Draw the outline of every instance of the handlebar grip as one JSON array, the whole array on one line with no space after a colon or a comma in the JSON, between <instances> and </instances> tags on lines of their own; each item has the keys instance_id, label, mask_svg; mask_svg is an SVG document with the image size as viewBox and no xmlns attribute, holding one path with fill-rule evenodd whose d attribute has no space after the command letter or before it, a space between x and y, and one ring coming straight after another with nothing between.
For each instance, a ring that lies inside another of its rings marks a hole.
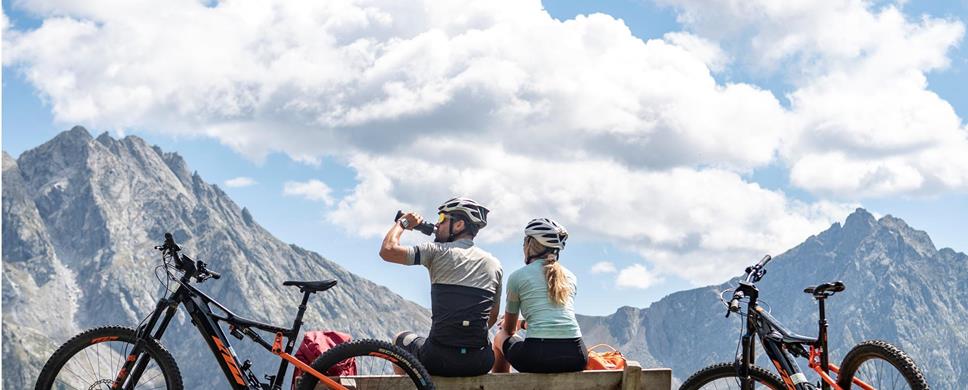
<instances>
[{"instance_id":1,"label":"handlebar grip","mask_svg":"<svg viewBox=\"0 0 968 390\"><path fill-rule=\"evenodd\" d=\"M757 263L757 267L762 268L763 266L764 268L766 264L772 260L772 257L768 254L766 255L765 255L763 259L762 259Z\"/></svg>"},{"instance_id":2,"label":"handlebar grip","mask_svg":"<svg viewBox=\"0 0 968 390\"><path fill-rule=\"evenodd\" d=\"M165 241L164 246L168 249L176 251L180 251L180 249L177 244L175 244L172 234L168 232L166 232L164 236L165 236Z\"/></svg>"},{"instance_id":3,"label":"handlebar grip","mask_svg":"<svg viewBox=\"0 0 968 390\"><path fill-rule=\"evenodd\" d=\"M221 276L220 273L213 271L208 271L209 275L214 279L220 279Z\"/></svg>"},{"instance_id":4,"label":"handlebar grip","mask_svg":"<svg viewBox=\"0 0 968 390\"><path fill-rule=\"evenodd\" d=\"M740 300L746 295L741 291L736 291L733 296L728 305L728 309L725 317L729 317L730 314L734 312L738 313L740 310Z\"/></svg>"}]
</instances>

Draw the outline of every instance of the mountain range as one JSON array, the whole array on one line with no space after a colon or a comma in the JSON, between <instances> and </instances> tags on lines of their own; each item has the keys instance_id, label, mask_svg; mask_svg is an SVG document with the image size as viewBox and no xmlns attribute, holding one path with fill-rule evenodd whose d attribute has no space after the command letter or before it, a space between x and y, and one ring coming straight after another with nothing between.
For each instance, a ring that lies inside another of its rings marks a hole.
<instances>
[{"instance_id":1,"label":"mountain range","mask_svg":"<svg viewBox=\"0 0 968 390\"><path fill-rule=\"evenodd\" d=\"M2 335L3 389L31 388L41 367L57 346L81 330L108 324L134 326L152 310L163 289L153 272L161 261L153 246L161 242L164 232L172 232L186 254L205 261L224 276L200 287L240 315L285 326L293 317L300 294L294 289L281 287L284 280L338 279L338 287L313 297L304 329L337 329L359 337L389 338L398 331L409 329L425 332L430 326L430 311L352 273L319 254L280 241L254 221L248 210L235 204L218 186L205 182L177 153L165 152L132 135L118 140L105 133L95 138L78 126L15 158L3 153ZM860 208L845 219L773 259L758 287L773 315L798 334L816 335L816 303L801 291L804 287L834 280L844 281L848 289L827 300L833 361L837 363L852 345L865 339L884 339L906 350L923 369L934 389L959 389L968 376L968 256L946 248L937 250L928 235L889 215L878 218ZM740 331L739 316L726 317L719 293L734 286L743 270L737 269L735 278L724 283L672 293L646 308L622 307L610 316L578 316L587 346L606 342L646 366L671 367L678 381L710 363L733 360ZM201 374L219 370L188 319L181 311L162 341L182 366L187 388L226 388L225 378ZM275 372L274 357L250 342L236 342L239 355L253 358L255 373Z\"/></svg>"}]
</instances>

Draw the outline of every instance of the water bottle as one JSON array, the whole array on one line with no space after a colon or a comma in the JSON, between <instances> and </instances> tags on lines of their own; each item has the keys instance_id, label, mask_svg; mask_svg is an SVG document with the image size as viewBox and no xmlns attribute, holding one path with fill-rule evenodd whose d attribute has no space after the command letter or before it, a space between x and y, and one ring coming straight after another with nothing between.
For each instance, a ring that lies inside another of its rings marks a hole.
<instances>
[{"instance_id":1,"label":"water bottle","mask_svg":"<svg viewBox=\"0 0 968 390\"><path fill-rule=\"evenodd\" d=\"M430 223L425 221L412 228L428 236L433 234L435 230L435 226ZM402 211L398 210L398 211L394 220L397 221L401 219L403 215ZM404 228L408 228L406 219L404 219L402 223L404 226Z\"/></svg>"}]
</instances>

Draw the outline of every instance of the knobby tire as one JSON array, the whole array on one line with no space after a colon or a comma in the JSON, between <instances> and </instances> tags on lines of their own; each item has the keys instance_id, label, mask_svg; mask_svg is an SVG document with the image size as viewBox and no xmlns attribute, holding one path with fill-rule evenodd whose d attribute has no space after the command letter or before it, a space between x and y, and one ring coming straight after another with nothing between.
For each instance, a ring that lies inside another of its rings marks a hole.
<instances>
[{"instance_id":1,"label":"knobby tire","mask_svg":"<svg viewBox=\"0 0 968 390\"><path fill-rule=\"evenodd\" d=\"M740 389L740 379L738 375L738 366L733 363L720 363L703 368L692 375L681 385L680 390L700 390L706 385L720 379L727 379L727 385L735 383L735 389ZM761 386L775 390L785 390L786 386L778 376L767 370L758 366L751 366L749 373L750 377ZM717 385L716 389L722 388Z\"/></svg>"},{"instance_id":2,"label":"knobby tire","mask_svg":"<svg viewBox=\"0 0 968 390\"><path fill-rule=\"evenodd\" d=\"M413 388L423 390L433 390L434 386L431 377L421 363L411 354L385 341L370 339L363 339L338 345L330 349L317 358L310 366L320 373L325 373L329 368L345 360L358 357L365 357L369 359L384 359L403 370L412 385L404 388ZM311 375L304 373L300 380L298 390L314 390L319 380Z\"/></svg>"},{"instance_id":3,"label":"knobby tire","mask_svg":"<svg viewBox=\"0 0 968 390\"><path fill-rule=\"evenodd\" d=\"M863 341L853 348L845 357L841 365L837 384L845 390L858 387L851 387L852 381L855 376L878 389L891 389L892 387L881 384L876 382L883 380L884 376L864 378L863 372L858 372L866 362L874 366L881 362L888 364L892 373L883 373L894 378L903 378L905 383L899 385L897 381L892 379L891 384L896 389L929 390L929 387L923 374L910 357L898 348L884 341L877 340Z\"/></svg>"},{"instance_id":4,"label":"knobby tire","mask_svg":"<svg viewBox=\"0 0 968 390\"><path fill-rule=\"evenodd\" d=\"M109 389L124 362L126 352L130 352L136 342L136 331L130 328L115 326L107 326L92 329L78 334L66 342L49 358L38 377L35 389L40 390L60 389L81 388ZM151 381L157 378L164 381L163 387L152 384L150 388L161 388L169 390L183 390L183 384L180 372L174 359L168 351L151 337L144 339L144 354L148 355L160 372L149 378L144 374L141 379ZM137 389L149 387L140 383L133 388Z\"/></svg>"}]
</instances>

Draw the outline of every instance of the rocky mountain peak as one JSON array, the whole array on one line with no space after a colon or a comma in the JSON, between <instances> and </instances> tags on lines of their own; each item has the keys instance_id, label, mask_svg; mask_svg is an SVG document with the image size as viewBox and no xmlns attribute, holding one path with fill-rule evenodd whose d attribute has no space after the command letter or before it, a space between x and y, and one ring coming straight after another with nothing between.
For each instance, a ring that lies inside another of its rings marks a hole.
<instances>
[{"instance_id":1,"label":"rocky mountain peak","mask_svg":"<svg viewBox=\"0 0 968 390\"><path fill-rule=\"evenodd\" d=\"M4 170L6 170L8 165L12 167L16 166L16 162L6 151L2 151L2 159Z\"/></svg>"},{"instance_id":2,"label":"rocky mountain peak","mask_svg":"<svg viewBox=\"0 0 968 390\"><path fill-rule=\"evenodd\" d=\"M864 209L858 208L847 217L844 224L836 223L822 233L809 239L797 248L802 250L829 251L839 254L839 257L849 257L850 254L858 252L868 252L874 247L880 248L880 252L901 251L909 250L916 253L920 256L930 257L936 254L937 250L927 233L910 227L907 223L900 219L890 215L883 216L878 220L870 213Z\"/></svg>"},{"instance_id":3,"label":"rocky mountain peak","mask_svg":"<svg viewBox=\"0 0 968 390\"><path fill-rule=\"evenodd\" d=\"M165 152L132 135L118 140L106 132L93 139L85 128L78 126L23 154L15 161L4 152L3 199L3 388L28 388L52 350L79 330L107 324L135 326L156 303L160 289L153 271L159 262L158 253L152 249L170 231L188 255L222 273L222 278L199 287L239 314L261 321L282 324L291 320L299 299L295 290L281 285L284 280L308 280L337 279L338 287L313 297L304 329L330 329L348 332L356 338L373 337L385 339L402 330L426 331L430 325L429 311L353 274L316 253L284 243L259 226L249 211L241 209L226 193L191 170L178 154ZM199 347L197 332L183 313L177 316L163 341L183 368L192 365L193 370L183 370L187 388L223 388L226 379L205 373L218 370L208 351ZM256 344L240 342L234 349L252 359L258 373L266 372L270 358Z\"/></svg>"},{"instance_id":4,"label":"rocky mountain peak","mask_svg":"<svg viewBox=\"0 0 968 390\"><path fill-rule=\"evenodd\" d=\"M757 285L760 291L760 304L766 306L778 320L794 332L806 335L817 335L817 304L801 291L804 287L837 280L845 282L847 289L828 300L827 307L832 355L836 364L858 341L873 339L886 340L906 351L925 372L933 389L961 389L968 378L968 344L964 329L968 322L967 255L948 248L936 250L925 232L913 228L901 219L888 215L877 219L864 209L856 209L843 224L838 223L787 252L776 256L767 267L768 273ZM723 284L672 293L639 312L640 321L630 321L630 309L622 308L607 317L581 317L579 321L588 345L605 341L638 361L655 361L657 365L671 367L675 376L682 380L703 366L734 360L741 318L725 318L719 292L736 286L735 279Z\"/></svg>"},{"instance_id":5,"label":"rocky mountain peak","mask_svg":"<svg viewBox=\"0 0 968 390\"><path fill-rule=\"evenodd\" d=\"M911 247L923 256L931 256L937 251L935 246L927 233L923 231L912 228L904 221L887 214L877 222L880 227L896 234L903 243Z\"/></svg>"},{"instance_id":6,"label":"rocky mountain peak","mask_svg":"<svg viewBox=\"0 0 968 390\"><path fill-rule=\"evenodd\" d=\"M60 140L62 142L65 140L76 140L85 142L89 141L93 139L89 131L84 127L79 125L73 127L69 130L61 133L53 139L56 141Z\"/></svg>"},{"instance_id":7,"label":"rocky mountain peak","mask_svg":"<svg viewBox=\"0 0 968 390\"><path fill-rule=\"evenodd\" d=\"M843 227L845 234L854 235L863 235L868 233L876 227L877 221L873 215L863 208L858 208L847 217Z\"/></svg>"}]
</instances>

